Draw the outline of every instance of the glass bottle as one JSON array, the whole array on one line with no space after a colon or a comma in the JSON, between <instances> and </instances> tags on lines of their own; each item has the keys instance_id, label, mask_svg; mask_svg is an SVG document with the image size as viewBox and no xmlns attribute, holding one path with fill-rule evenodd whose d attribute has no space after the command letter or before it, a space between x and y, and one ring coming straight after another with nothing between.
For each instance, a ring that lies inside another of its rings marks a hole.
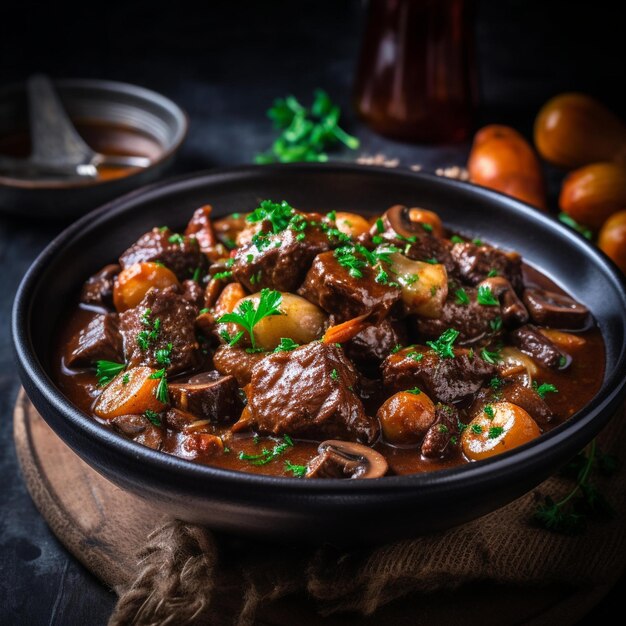
<instances>
[{"instance_id":1,"label":"glass bottle","mask_svg":"<svg viewBox=\"0 0 626 626\"><path fill-rule=\"evenodd\" d=\"M459 142L468 139L472 126L476 92L473 50L473 27L471 0L370 0L366 18L365 31L355 84L355 103L357 111L369 126L381 134L410 142L440 143Z\"/></svg>"}]
</instances>

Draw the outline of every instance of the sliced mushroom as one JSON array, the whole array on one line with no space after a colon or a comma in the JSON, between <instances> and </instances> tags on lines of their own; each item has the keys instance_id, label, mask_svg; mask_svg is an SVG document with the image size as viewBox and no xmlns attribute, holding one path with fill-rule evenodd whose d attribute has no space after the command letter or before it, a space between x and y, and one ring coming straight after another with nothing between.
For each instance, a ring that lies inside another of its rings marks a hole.
<instances>
[{"instance_id":1,"label":"sliced mushroom","mask_svg":"<svg viewBox=\"0 0 626 626\"><path fill-rule=\"evenodd\" d=\"M484 279L478 284L478 288L484 287L488 287L493 295L500 301L502 314L502 319L505 326L510 327L525 324L528 320L529 314L524 305L515 292L510 282L506 278L499 276Z\"/></svg>"},{"instance_id":2,"label":"sliced mushroom","mask_svg":"<svg viewBox=\"0 0 626 626\"><path fill-rule=\"evenodd\" d=\"M305 478L346 478L350 479L363 478L378 478L384 476L388 470L387 460L379 453L371 448L361 444L336 440L328 440L321 443L318 448L318 455L309 462Z\"/></svg>"},{"instance_id":3,"label":"sliced mushroom","mask_svg":"<svg viewBox=\"0 0 626 626\"><path fill-rule=\"evenodd\" d=\"M420 231L424 232L419 223L415 222L410 219L410 209L403 205L398 204L391 207L384 213L384 221L388 222L389 226L399 235L407 238L413 236Z\"/></svg>"},{"instance_id":4,"label":"sliced mushroom","mask_svg":"<svg viewBox=\"0 0 626 626\"><path fill-rule=\"evenodd\" d=\"M563 329L578 330L587 327L591 320L589 309L566 295L542 289L525 289L523 299L533 321L538 324Z\"/></svg>"},{"instance_id":5,"label":"sliced mushroom","mask_svg":"<svg viewBox=\"0 0 626 626\"><path fill-rule=\"evenodd\" d=\"M528 354L539 363L551 369L564 369L568 367L571 361L567 354L561 351L549 338L542 334L538 328L530 324L527 324L512 332L510 336L512 343Z\"/></svg>"}]
</instances>

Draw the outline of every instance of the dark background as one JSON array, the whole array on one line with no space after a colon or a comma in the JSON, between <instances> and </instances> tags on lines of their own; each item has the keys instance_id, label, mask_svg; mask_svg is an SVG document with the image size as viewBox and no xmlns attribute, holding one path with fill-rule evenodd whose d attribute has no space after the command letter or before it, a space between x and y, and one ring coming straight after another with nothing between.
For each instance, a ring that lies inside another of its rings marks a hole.
<instances>
[{"instance_id":1,"label":"dark background","mask_svg":"<svg viewBox=\"0 0 626 626\"><path fill-rule=\"evenodd\" d=\"M109 78L140 84L162 92L180 104L190 114L190 133L173 173L248 162L271 143L273 132L264 112L274 98L292 93L308 102L314 88L323 87L343 106L345 125L362 139L361 154L382 152L406 164L421 163L428 169L465 162L468 146L408 146L378 137L357 122L350 107L350 91L358 51L364 4L355 0L309 0L242 2L171 3L160 5L156 2L84 3L71 9L61 3L28 1L3 8L0 18L0 85L17 81L36 71L59 77ZM592 3L531 0L484 0L477 2L475 23L481 100L478 123L506 122L529 134L536 111L547 98L561 91L578 90L595 96L626 118L626 41L619 3L597 1ZM105 624L115 598L61 547L33 506L20 476L12 442L11 412L19 386L13 363L9 323L13 295L27 266L63 225L2 217L0 212L0 545L0 624ZM623 582L584 623L605 619L619 606L626 587ZM549 169L552 197L556 192L561 173Z\"/></svg>"}]
</instances>

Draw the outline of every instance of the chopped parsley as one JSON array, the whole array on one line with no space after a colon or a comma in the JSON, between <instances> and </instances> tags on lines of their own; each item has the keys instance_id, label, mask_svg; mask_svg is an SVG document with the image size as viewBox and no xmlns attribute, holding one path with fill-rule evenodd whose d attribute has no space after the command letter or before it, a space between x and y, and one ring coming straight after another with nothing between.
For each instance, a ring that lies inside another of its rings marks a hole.
<instances>
[{"instance_id":1,"label":"chopped parsley","mask_svg":"<svg viewBox=\"0 0 626 626\"><path fill-rule=\"evenodd\" d=\"M280 342L273 352L291 351L299 347L300 344L296 343L290 338L281 338Z\"/></svg>"},{"instance_id":2,"label":"chopped parsley","mask_svg":"<svg viewBox=\"0 0 626 626\"><path fill-rule=\"evenodd\" d=\"M155 351L155 357L157 362L162 365L166 365L166 366L171 364L172 343L171 342L167 344L166 348L160 349Z\"/></svg>"},{"instance_id":3,"label":"chopped parsley","mask_svg":"<svg viewBox=\"0 0 626 626\"><path fill-rule=\"evenodd\" d=\"M396 344L393 349L392 349L390 354L395 354L401 350L403 348L401 344Z\"/></svg>"},{"instance_id":4,"label":"chopped parsley","mask_svg":"<svg viewBox=\"0 0 626 626\"><path fill-rule=\"evenodd\" d=\"M125 373L122 377L122 384L125 385L129 384L130 380L130 377L128 373Z\"/></svg>"},{"instance_id":5,"label":"chopped parsley","mask_svg":"<svg viewBox=\"0 0 626 626\"><path fill-rule=\"evenodd\" d=\"M431 224L424 222L422 222L421 225L424 231L431 233L433 232L433 227Z\"/></svg>"},{"instance_id":6,"label":"chopped parsley","mask_svg":"<svg viewBox=\"0 0 626 626\"><path fill-rule=\"evenodd\" d=\"M488 272L487 277L489 278L498 276L498 272L496 269L492 269Z\"/></svg>"},{"instance_id":7,"label":"chopped parsley","mask_svg":"<svg viewBox=\"0 0 626 626\"><path fill-rule=\"evenodd\" d=\"M136 338L139 348L143 351L147 350L150 344L155 342L157 340L161 327L161 322L159 318L157 318L152 321L150 317L152 313L151 309L147 308L140 318L142 324L148 328L139 332Z\"/></svg>"},{"instance_id":8,"label":"chopped parsley","mask_svg":"<svg viewBox=\"0 0 626 626\"><path fill-rule=\"evenodd\" d=\"M247 454L242 451L239 454L239 459L247 461L252 465L259 466L263 466L277 458L289 448L295 446L292 440L288 435L284 435L283 442L277 444L270 450L266 448L263 448L260 454L251 455ZM255 438L255 443L258 443L258 438Z\"/></svg>"},{"instance_id":9,"label":"chopped parsley","mask_svg":"<svg viewBox=\"0 0 626 626\"><path fill-rule=\"evenodd\" d=\"M98 385L103 386L107 384L118 374L126 368L125 363L119 363L106 360L98 360L96 363L96 374L98 381Z\"/></svg>"},{"instance_id":10,"label":"chopped parsley","mask_svg":"<svg viewBox=\"0 0 626 626\"><path fill-rule=\"evenodd\" d=\"M472 243L477 246L482 246L484 242L481 240L477 238L476 238L472 240Z\"/></svg>"},{"instance_id":11,"label":"chopped parsley","mask_svg":"<svg viewBox=\"0 0 626 626\"><path fill-rule=\"evenodd\" d=\"M330 374L331 379L335 381L338 381L339 379L339 375L336 369L333 369Z\"/></svg>"},{"instance_id":12,"label":"chopped parsley","mask_svg":"<svg viewBox=\"0 0 626 626\"><path fill-rule=\"evenodd\" d=\"M426 259L425 262L429 264L439 264L439 262L436 258L432 257L433 258Z\"/></svg>"},{"instance_id":13,"label":"chopped parsley","mask_svg":"<svg viewBox=\"0 0 626 626\"><path fill-rule=\"evenodd\" d=\"M184 239L183 235L176 233L174 234L173 234L168 238L168 242L173 244L182 245L184 244Z\"/></svg>"},{"instance_id":14,"label":"chopped parsley","mask_svg":"<svg viewBox=\"0 0 626 626\"><path fill-rule=\"evenodd\" d=\"M470 304L470 300L464 288L457 288L455 292L456 303L460 305L465 306Z\"/></svg>"},{"instance_id":15,"label":"chopped parsley","mask_svg":"<svg viewBox=\"0 0 626 626\"><path fill-rule=\"evenodd\" d=\"M478 289L477 297L477 301L480 305L485 306L499 306L499 301L493 294L490 287L487 285L481 285Z\"/></svg>"},{"instance_id":16,"label":"chopped parsley","mask_svg":"<svg viewBox=\"0 0 626 626\"><path fill-rule=\"evenodd\" d=\"M291 463L288 459L285 462L285 472L291 472L295 477L302 478L305 476L308 470L308 466L304 465L298 465Z\"/></svg>"},{"instance_id":17,"label":"chopped parsley","mask_svg":"<svg viewBox=\"0 0 626 626\"><path fill-rule=\"evenodd\" d=\"M482 434L483 430L483 428L480 424L474 423L469 426L471 432L475 434Z\"/></svg>"},{"instance_id":18,"label":"chopped parsley","mask_svg":"<svg viewBox=\"0 0 626 626\"><path fill-rule=\"evenodd\" d=\"M493 406L489 405L486 405L483 410L486 415L487 415L488 419L493 420L495 416L495 412Z\"/></svg>"},{"instance_id":19,"label":"chopped parsley","mask_svg":"<svg viewBox=\"0 0 626 626\"><path fill-rule=\"evenodd\" d=\"M445 424L441 423L438 426L438 432L444 434L449 432L449 429Z\"/></svg>"},{"instance_id":20,"label":"chopped parsley","mask_svg":"<svg viewBox=\"0 0 626 626\"><path fill-rule=\"evenodd\" d=\"M278 203L271 200L263 200L257 208L246 217L246 222L255 223L265 221L269 221L272 227L273 233L279 233L286 229L290 223L295 211L294 208L285 201Z\"/></svg>"},{"instance_id":21,"label":"chopped parsley","mask_svg":"<svg viewBox=\"0 0 626 626\"><path fill-rule=\"evenodd\" d=\"M497 350L490 351L485 348L483 348L480 353L481 358L485 361L491 364L494 364L501 360L500 348L496 349Z\"/></svg>"},{"instance_id":22,"label":"chopped parsley","mask_svg":"<svg viewBox=\"0 0 626 626\"><path fill-rule=\"evenodd\" d=\"M260 298L256 307L251 300L244 300L235 311L226 314L220 317L217 321L219 323L225 323L232 322L242 327L248 333L253 349L257 348L253 330L256 324L266 317L282 314L278 308L282 302L282 296L280 292L270 290L266 288L261 291ZM236 339L231 339L228 343L233 346L243 335L243 332L236 334Z\"/></svg>"},{"instance_id":23,"label":"chopped parsley","mask_svg":"<svg viewBox=\"0 0 626 626\"><path fill-rule=\"evenodd\" d=\"M558 393L558 388L554 385L550 383L543 383L538 386L536 381L533 381L533 387L537 393L541 398L545 398L547 393Z\"/></svg>"},{"instance_id":24,"label":"chopped parsley","mask_svg":"<svg viewBox=\"0 0 626 626\"><path fill-rule=\"evenodd\" d=\"M488 439L495 439L499 437L503 434L504 431L504 427L500 426L491 426L488 431Z\"/></svg>"},{"instance_id":25,"label":"chopped parsley","mask_svg":"<svg viewBox=\"0 0 626 626\"><path fill-rule=\"evenodd\" d=\"M415 387L406 391L408 393L416 395L417 395L421 394L421 390L417 387Z\"/></svg>"},{"instance_id":26,"label":"chopped parsley","mask_svg":"<svg viewBox=\"0 0 626 626\"><path fill-rule=\"evenodd\" d=\"M455 357L452 346L460 334L458 330L450 328L443 332L439 338L435 341L426 341L427 345L441 358L453 358Z\"/></svg>"},{"instance_id":27,"label":"chopped parsley","mask_svg":"<svg viewBox=\"0 0 626 626\"><path fill-rule=\"evenodd\" d=\"M465 240L459 236L458 235L454 235L450 237L450 241L453 243L465 243Z\"/></svg>"},{"instance_id":28,"label":"chopped parsley","mask_svg":"<svg viewBox=\"0 0 626 626\"><path fill-rule=\"evenodd\" d=\"M192 276L192 280L195 282L200 282L202 278L203 272L202 268L198 265L193 272Z\"/></svg>"},{"instance_id":29,"label":"chopped parsley","mask_svg":"<svg viewBox=\"0 0 626 626\"><path fill-rule=\"evenodd\" d=\"M159 414L154 411L150 409L147 409L144 413L144 415L150 422L156 426L160 427L162 425L159 416Z\"/></svg>"},{"instance_id":30,"label":"chopped parsley","mask_svg":"<svg viewBox=\"0 0 626 626\"><path fill-rule=\"evenodd\" d=\"M489 382L490 387L491 387L495 390L499 389L503 386L504 382L502 379L497 376L494 376Z\"/></svg>"},{"instance_id":31,"label":"chopped parsley","mask_svg":"<svg viewBox=\"0 0 626 626\"><path fill-rule=\"evenodd\" d=\"M415 351L414 351L407 353L406 357L411 359L417 362L421 361L423 359L424 355L423 353L419 353Z\"/></svg>"},{"instance_id":32,"label":"chopped parsley","mask_svg":"<svg viewBox=\"0 0 626 626\"><path fill-rule=\"evenodd\" d=\"M497 316L492 320L490 320L489 325L493 333L499 332L502 328L502 324L503 322L501 316Z\"/></svg>"},{"instance_id":33,"label":"chopped parsley","mask_svg":"<svg viewBox=\"0 0 626 626\"><path fill-rule=\"evenodd\" d=\"M219 272L215 274L212 278L216 280L224 280L228 279L232 277L232 271L228 270L227 271Z\"/></svg>"},{"instance_id":34,"label":"chopped parsley","mask_svg":"<svg viewBox=\"0 0 626 626\"><path fill-rule=\"evenodd\" d=\"M382 218L378 218L375 223L376 225L376 229L379 234L381 234L385 232L384 224Z\"/></svg>"},{"instance_id":35,"label":"chopped parsley","mask_svg":"<svg viewBox=\"0 0 626 626\"><path fill-rule=\"evenodd\" d=\"M166 372L165 367L152 373L149 377L151 379L159 379L159 382L155 391L155 396L161 403L166 404L169 402L168 385L166 376Z\"/></svg>"}]
</instances>

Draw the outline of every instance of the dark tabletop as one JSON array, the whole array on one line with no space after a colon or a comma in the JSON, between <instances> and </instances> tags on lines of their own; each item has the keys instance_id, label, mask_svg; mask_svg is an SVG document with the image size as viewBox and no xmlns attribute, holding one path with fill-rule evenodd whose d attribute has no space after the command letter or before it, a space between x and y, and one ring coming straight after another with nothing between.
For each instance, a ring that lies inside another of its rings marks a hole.
<instances>
[{"instance_id":1,"label":"dark tabletop","mask_svg":"<svg viewBox=\"0 0 626 626\"><path fill-rule=\"evenodd\" d=\"M162 10L152 1L100 4L85 3L67 11L61 3L20 2L4 7L0 24L0 85L21 80L36 70L58 77L110 78L140 84L164 93L182 106L190 116L190 132L173 173L251 162L254 154L268 147L274 134L264 112L275 97L292 93L307 102L314 88L323 87L342 105L346 126L363 141L359 152L399 158L404 165L422 163L426 170L465 162L468 146L429 147L405 145L378 137L357 122L350 106L351 86L361 30L363 4L355 0L282 1L278 2L207 2L204 11L184 2L169 3ZM626 52L620 15L606 2L583 3L534 0L485 0L477 3L476 26L481 95L480 122L511 123L528 135L536 109L550 96L564 90L586 91L599 98L624 117L626 112L624 62ZM32 504L20 475L12 440L12 410L19 386L12 355L9 319L13 296L24 272L38 253L64 225L0 217L0 458L0 624L105 624L116 599L60 545ZM623 581L583 623L607 619L626 591ZM561 174L550 171L551 193L555 195Z\"/></svg>"}]
</instances>

